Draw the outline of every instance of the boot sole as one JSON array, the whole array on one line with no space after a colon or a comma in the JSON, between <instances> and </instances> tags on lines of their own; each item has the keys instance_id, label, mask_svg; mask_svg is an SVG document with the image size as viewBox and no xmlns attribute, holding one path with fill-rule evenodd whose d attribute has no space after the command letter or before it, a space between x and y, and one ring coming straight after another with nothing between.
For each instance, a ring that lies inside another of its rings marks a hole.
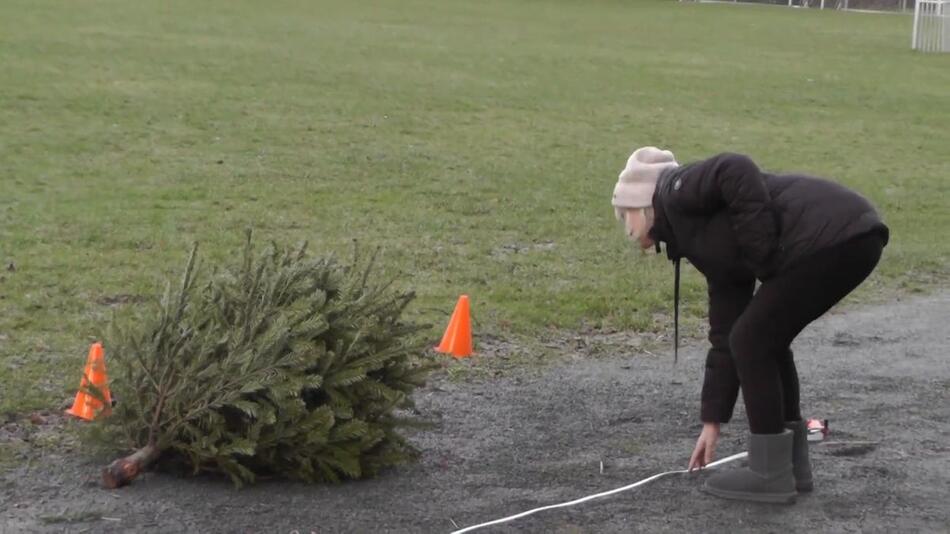
<instances>
[{"instance_id":1,"label":"boot sole","mask_svg":"<svg viewBox=\"0 0 950 534\"><path fill-rule=\"evenodd\" d=\"M705 485L701 487L705 492L718 497L728 499L755 502L783 504L791 504L795 503L797 493L793 492L787 493L773 493L741 492L727 491L716 489Z\"/></svg>"}]
</instances>

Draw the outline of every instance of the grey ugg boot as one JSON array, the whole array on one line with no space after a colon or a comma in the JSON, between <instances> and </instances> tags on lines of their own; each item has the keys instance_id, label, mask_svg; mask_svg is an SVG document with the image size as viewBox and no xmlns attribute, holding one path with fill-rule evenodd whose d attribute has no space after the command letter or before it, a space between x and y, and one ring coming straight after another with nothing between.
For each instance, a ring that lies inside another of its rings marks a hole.
<instances>
[{"instance_id":1,"label":"grey ugg boot","mask_svg":"<svg viewBox=\"0 0 950 534\"><path fill-rule=\"evenodd\" d=\"M709 478L703 487L706 492L719 497L758 502L781 503L793 503L797 494L795 490L795 482L792 465L793 433L787 429L780 434L750 434L748 461L748 467L719 473Z\"/></svg>"},{"instance_id":2,"label":"grey ugg boot","mask_svg":"<svg viewBox=\"0 0 950 534\"><path fill-rule=\"evenodd\" d=\"M799 420L797 421L786 421L785 427L793 432L793 450L792 454L793 472L795 480L795 487L798 492L809 492L813 490L813 484L812 471L809 456L809 445L807 439L807 427L805 421Z\"/></svg>"}]
</instances>

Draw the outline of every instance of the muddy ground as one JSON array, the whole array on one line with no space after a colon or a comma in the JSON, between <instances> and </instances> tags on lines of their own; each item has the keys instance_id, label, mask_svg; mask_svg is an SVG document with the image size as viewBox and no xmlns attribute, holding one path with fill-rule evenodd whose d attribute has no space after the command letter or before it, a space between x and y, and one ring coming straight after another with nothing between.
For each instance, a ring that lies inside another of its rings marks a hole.
<instances>
[{"instance_id":1,"label":"muddy ground","mask_svg":"<svg viewBox=\"0 0 950 534\"><path fill-rule=\"evenodd\" d=\"M206 478L182 479L154 473L121 490L107 491L96 487L97 461L65 450L46 451L1 476L0 485L0 532L443 532L624 485L661 471L684 467L698 431L697 402L704 352L701 342L691 343L675 372L669 358L640 353L621 342L623 335L598 340L612 344L609 356L590 357L584 340L563 348L568 354L556 365L463 383L441 377L417 394L419 411L437 427L413 436L425 455L420 463L389 472L377 480L317 487L271 481L237 491L226 481ZM950 293L941 294L832 314L809 328L796 344L806 414L830 419L831 434L826 442L812 445L817 490L792 506L748 504L717 500L698 491L705 474L666 478L636 490L564 510L545 512L483 532L920 532L950 532L950 396ZM720 444L719 457L742 450L744 422L741 405Z\"/></svg>"}]
</instances>

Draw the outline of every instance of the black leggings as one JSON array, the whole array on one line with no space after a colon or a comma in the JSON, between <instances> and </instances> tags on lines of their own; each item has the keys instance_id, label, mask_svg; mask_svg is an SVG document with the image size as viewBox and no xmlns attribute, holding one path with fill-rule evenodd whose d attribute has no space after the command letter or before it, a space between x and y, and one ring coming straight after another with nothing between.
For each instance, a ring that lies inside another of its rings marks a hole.
<instances>
[{"instance_id":1,"label":"black leggings","mask_svg":"<svg viewBox=\"0 0 950 534\"><path fill-rule=\"evenodd\" d=\"M790 348L792 341L810 323L821 316L864 281L880 260L885 241L879 233L869 233L820 252L762 284L732 328L729 341L740 382L751 432L757 434L781 433L784 422L801 419L798 377Z\"/></svg>"}]
</instances>

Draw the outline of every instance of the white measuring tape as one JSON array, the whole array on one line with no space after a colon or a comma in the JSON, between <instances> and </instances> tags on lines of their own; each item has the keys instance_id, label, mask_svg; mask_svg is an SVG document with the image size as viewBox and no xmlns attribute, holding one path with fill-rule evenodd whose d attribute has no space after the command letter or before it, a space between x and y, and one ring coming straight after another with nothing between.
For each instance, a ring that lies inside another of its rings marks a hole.
<instances>
[{"instance_id":1,"label":"white measuring tape","mask_svg":"<svg viewBox=\"0 0 950 534\"><path fill-rule=\"evenodd\" d=\"M568 502L536 508L519 514L453 531L451 534L461 534L485 527L499 524L515 520L521 518L543 511L572 506L585 502L599 498L630 490L647 483L668 475L688 473L689 470L684 469L682 470L676 470L660 473L632 484L608 491L588 496ZM703 469L711 469L733 461L748 457L748 452L742 452L719 460L709 464Z\"/></svg>"}]
</instances>

